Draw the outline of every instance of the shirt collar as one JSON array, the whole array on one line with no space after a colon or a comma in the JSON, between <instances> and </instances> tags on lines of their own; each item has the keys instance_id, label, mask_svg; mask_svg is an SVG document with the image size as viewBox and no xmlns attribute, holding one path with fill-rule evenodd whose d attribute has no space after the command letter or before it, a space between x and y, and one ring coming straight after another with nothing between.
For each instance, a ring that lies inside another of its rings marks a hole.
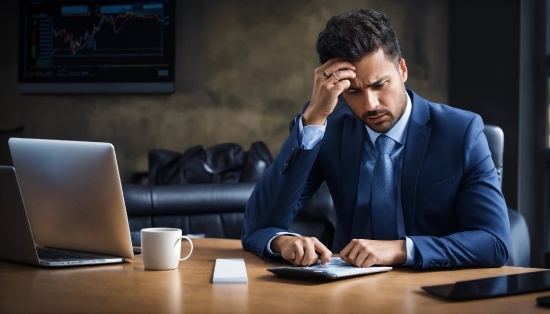
<instances>
[{"instance_id":1,"label":"shirt collar","mask_svg":"<svg viewBox=\"0 0 550 314\"><path fill-rule=\"evenodd\" d=\"M406 132L407 128L406 127L409 120L412 108L411 100L407 92L405 92L407 101L405 111L403 115L399 120L389 131L384 134L391 138L395 141L402 145L404 145L406 138ZM372 143L374 144L376 140L382 133L379 133L372 130L366 125L365 126L367 132Z\"/></svg>"}]
</instances>

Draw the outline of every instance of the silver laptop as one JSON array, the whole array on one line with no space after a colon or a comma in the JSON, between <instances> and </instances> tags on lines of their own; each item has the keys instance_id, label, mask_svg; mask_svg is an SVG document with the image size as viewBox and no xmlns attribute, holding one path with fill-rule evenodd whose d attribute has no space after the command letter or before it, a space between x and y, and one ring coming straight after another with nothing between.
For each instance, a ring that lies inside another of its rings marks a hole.
<instances>
[{"instance_id":1,"label":"silver laptop","mask_svg":"<svg viewBox=\"0 0 550 314\"><path fill-rule=\"evenodd\" d=\"M128 258L133 258L133 254L128 223L114 149L111 144L102 143L51 140L10 138L9 145L14 167L0 166L0 229L0 259L49 267L64 266L91 265L122 262Z\"/></svg>"}]
</instances>

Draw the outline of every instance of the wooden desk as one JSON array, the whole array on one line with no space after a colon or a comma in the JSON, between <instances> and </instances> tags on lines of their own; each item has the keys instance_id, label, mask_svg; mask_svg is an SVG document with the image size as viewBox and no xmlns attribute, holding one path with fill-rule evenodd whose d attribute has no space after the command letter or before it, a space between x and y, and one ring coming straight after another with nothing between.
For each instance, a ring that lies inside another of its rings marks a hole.
<instances>
[{"instance_id":1,"label":"wooden desk","mask_svg":"<svg viewBox=\"0 0 550 314\"><path fill-rule=\"evenodd\" d=\"M178 269L169 271L145 271L140 254L127 263L115 265L53 269L46 269L0 261L0 313L39 312L74 313L78 312L185 313L399 313L514 313L549 312L536 305L536 297L550 294L550 291L506 297L464 302L448 302L424 292L420 286L450 283L455 281L534 271L538 269L511 267L484 269L466 269L450 271L413 271L409 269L395 269L390 272L326 283L321 283L278 278L265 270L272 265L243 250L239 240L194 239L195 250L189 260L180 262ZM249 280L248 284L211 284L215 258L244 258Z\"/></svg>"}]
</instances>

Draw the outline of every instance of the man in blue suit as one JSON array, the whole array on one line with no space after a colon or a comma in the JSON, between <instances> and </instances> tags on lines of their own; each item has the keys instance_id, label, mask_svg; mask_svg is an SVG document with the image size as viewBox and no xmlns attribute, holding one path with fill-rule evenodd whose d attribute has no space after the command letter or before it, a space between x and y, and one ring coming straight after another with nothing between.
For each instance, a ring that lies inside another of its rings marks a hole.
<instances>
[{"instance_id":1,"label":"man in blue suit","mask_svg":"<svg viewBox=\"0 0 550 314\"><path fill-rule=\"evenodd\" d=\"M333 253L317 239L293 233L289 228L292 219L325 180L331 193L338 218L334 247L347 263L361 267L375 265L410 265L414 268L454 268L463 266L496 267L504 265L508 258L510 232L506 206L484 133L482 120L477 114L430 102L405 88L408 72L393 28L386 15L370 10L360 10L333 17L318 37L317 49L322 65L315 70L312 98L298 119L276 159L258 183L247 205L242 236L243 248L267 260L274 260L281 257L296 265L310 265L319 259L325 264Z\"/></svg>"}]
</instances>

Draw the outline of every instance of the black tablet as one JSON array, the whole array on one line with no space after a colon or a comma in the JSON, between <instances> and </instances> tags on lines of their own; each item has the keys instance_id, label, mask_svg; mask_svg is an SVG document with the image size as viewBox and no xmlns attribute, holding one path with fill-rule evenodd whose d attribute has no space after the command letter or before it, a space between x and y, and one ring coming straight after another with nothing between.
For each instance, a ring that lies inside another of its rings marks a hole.
<instances>
[{"instance_id":1,"label":"black tablet","mask_svg":"<svg viewBox=\"0 0 550 314\"><path fill-rule=\"evenodd\" d=\"M550 294L549 296L545 296L539 297L536 299L537 303L539 306L550 307Z\"/></svg>"},{"instance_id":2,"label":"black tablet","mask_svg":"<svg viewBox=\"0 0 550 314\"><path fill-rule=\"evenodd\" d=\"M431 286L426 286L420 287L424 290L449 300L468 300L495 297L533 292L546 290L550 290L550 270L534 272L513 275L509 275L487 278L465 281L461 281L451 284Z\"/></svg>"}]
</instances>

